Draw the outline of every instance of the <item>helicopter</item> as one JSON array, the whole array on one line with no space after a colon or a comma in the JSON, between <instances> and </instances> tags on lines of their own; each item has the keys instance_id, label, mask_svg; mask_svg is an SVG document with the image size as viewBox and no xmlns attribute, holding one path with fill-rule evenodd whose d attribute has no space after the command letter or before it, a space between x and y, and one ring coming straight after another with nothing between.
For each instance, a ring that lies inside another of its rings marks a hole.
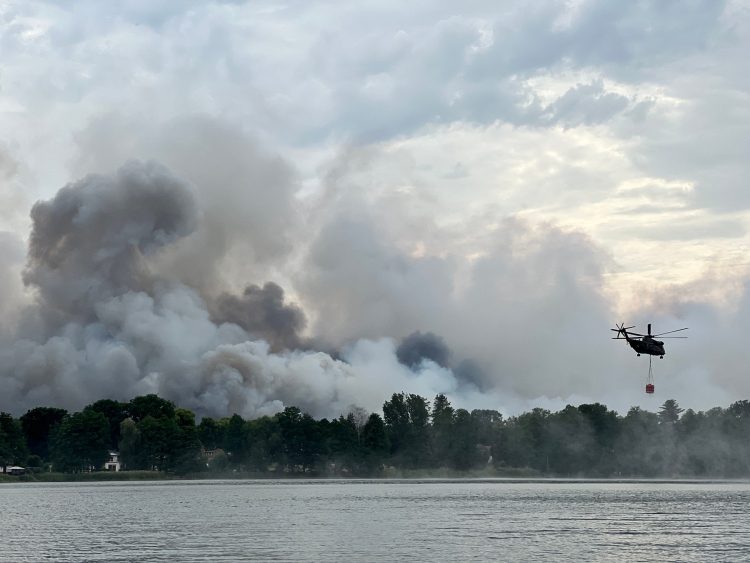
<instances>
[{"instance_id":1,"label":"helicopter","mask_svg":"<svg viewBox=\"0 0 750 563\"><path fill-rule=\"evenodd\" d=\"M661 337L664 335L687 330L687 327L657 334L651 334L651 325L649 322L646 335L628 331L636 326L625 327L623 323L610 330L617 332L617 336L611 339L620 339L621 334L625 338L626 342L636 351L637 355L646 354L654 356L659 356L662 360L665 353L664 342L656 339L656 337ZM688 338L684 336L664 336L664 338Z\"/></svg>"}]
</instances>

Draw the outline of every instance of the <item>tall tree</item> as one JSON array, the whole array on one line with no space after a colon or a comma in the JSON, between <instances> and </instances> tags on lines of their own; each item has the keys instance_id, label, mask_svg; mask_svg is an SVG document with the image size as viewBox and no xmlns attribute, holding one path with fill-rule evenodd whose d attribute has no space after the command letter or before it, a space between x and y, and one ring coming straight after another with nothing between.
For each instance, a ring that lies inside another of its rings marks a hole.
<instances>
[{"instance_id":1,"label":"tall tree","mask_svg":"<svg viewBox=\"0 0 750 563\"><path fill-rule=\"evenodd\" d=\"M405 442L408 438L410 422L409 410L407 406L405 393L394 393L389 401L385 401L383 405L384 422L385 422L392 454L397 456L404 448Z\"/></svg>"},{"instance_id":2,"label":"tall tree","mask_svg":"<svg viewBox=\"0 0 750 563\"><path fill-rule=\"evenodd\" d=\"M454 437L453 427L454 423L454 410L446 396L443 394L438 394L433 401L431 417L432 419L433 449L434 462L438 465L448 464L451 463L450 458L453 447L452 440Z\"/></svg>"},{"instance_id":3,"label":"tall tree","mask_svg":"<svg viewBox=\"0 0 750 563\"><path fill-rule=\"evenodd\" d=\"M620 423L620 430L615 447L618 471L624 475L638 477L652 477L657 475L662 471L663 457L663 449L660 440L659 428L657 415L637 407L632 407Z\"/></svg>"},{"instance_id":4,"label":"tall tree","mask_svg":"<svg viewBox=\"0 0 750 563\"><path fill-rule=\"evenodd\" d=\"M129 415L135 422L139 422L149 416L153 418L163 418L172 419L175 414L175 405L170 401L161 398L154 394L135 397L128 404L127 410Z\"/></svg>"},{"instance_id":5,"label":"tall tree","mask_svg":"<svg viewBox=\"0 0 750 563\"><path fill-rule=\"evenodd\" d=\"M466 470L476 465L479 460L478 455L476 437L476 430L469 412L464 409L457 409L455 415L451 430L452 438L450 442L450 451L449 456L451 467L461 470Z\"/></svg>"},{"instance_id":6,"label":"tall tree","mask_svg":"<svg viewBox=\"0 0 750 563\"><path fill-rule=\"evenodd\" d=\"M195 416L193 412L187 409L181 408L175 409L175 419L178 428L178 432L171 465L175 472L179 474L185 474L192 471L196 471L200 469L199 460L201 445L195 423Z\"/></svg>"},{"instance_id":7,"label":"tall tree","mask_svg":"<svg viewBox=\"0 0 750 563\"><path fill-rule=\"evenodd\" d=\"M204 417L198 426L198 436L204 448L211 450L222 447L224 444L226 426L219 425L219 422L212 418L208 417Z\"/></svg>"},{"instance_id":8,"label":"tall tree","mask_svg":"<svg viewBox=\"0 0 750 563\"><path fill-rule=\"evenodd\" d=\"M551 415L548 427L547 444L547 466L550 471L557 475L576 476L585 474L592 469L592 465L598 457L598 450L593 428L589 418L577 408L568 404L564 409Z\"/></svg>"},{"instance_id":9,"label":"tall tree","mask_svg":"<svg viewBox=\"0 0 750 563\"><path fill-rule=\"evenodd\" d=\"M28 453L21 423L9 414L4 412L0 412L0 467L4 467L11 464L25 464Z\"/></svg>"},{"instance_id":10,"label":"tall tree","mask_svg":"<svg viewBox=\"0 0 750 563\"><path fill-rule=\"evenodd\" d=\"M673 424L677 422L681 413L682 413L684 409L680 408L676 400L672 399L669 399L664 402L659 411L658 415L660 423L666 423Z\"/></svg>"},{"instance_id":11,"label":"tall tree","mask_svg":"<svg viewBox=\"0 0 750 563\"><path fill-rule=\"evenodd\" d=\"M605 476L615 471L615 464L614 449L619 429L616 412L608 410L606 406L599 403L583 404L578 407L579 412L587 419L593 431L595 443L586 453L586 462L590 473L597 472Z\"/></svg>"},{"instance_id":12,"label":"tall tree","mask_svg":"<svg viewBox=\"0 0 750 563\"><path fill-rule=\"evenodd\" d=\"M119 402L111 399L103 399L93 403L87 407L93 411L102 413L108 420L110 432L110 442L109 447L117 450L120 439L120 426L122 422L128 415L128 404Z\"/></svg>"},{"instance_id":13,"label":"tall tree","mask_svg":"<svg viewBox=\"0 0 750 563\"><path fill-rule=\"evenodd\" d=\"M429 401L422 397L416 394L409 394L407 398L407 406L410 423L408 435L408 447L406 458L409 465L416 468L429 466L431 459L431 451L429 417Z\"/></svg>"},{"instance_id":14,"label":"tall tree","mask_svg":"<svg viewBox=\"0 0 750 563\"><path fill-rule=\"evenodd\" d=\"M120 424L120 440L118 444L119 453L125 469L144 469L146 465L143 455L141 444L141 437L136 422L131 418L127 418Z\"/></svg>"},{"instance_id":15,"label":"tall tree","mask_svg":"<svg viewBox=\"0 0 750 563\"><path fill-rule=\"evenodd\" d=\"M164 417L155 418L149 414L136 424L140 437L140 448L142 459L146 469L153 470L170 471L175 468L176 460L180 437L180 430L175 419Z\"/></svg>"},{"instance_id":16,"label":"tall tree","mask_svg":"<svg viewBox=\"0 0 750 563\"><path fill-rule=\"evenodd\" d=\"M66 416L54 433L52 440L52 458L55 468L60 471L73 472L102 469L105 462L108 458L108 452L110 436L109 422L103 414L89 409Z\"/></svg>"},{"instance_id":17,"label":"tall tree","mask_svg":"<svg viewBox=\"0 0 750 563\"><path fill-rule=\"evenodd\" d=\"M384 421L378 413L372 413L369 417L363 429L362 440L366 458L365 461L367 469L369 473L378 472L382 469L383 461L389 450L388 438Z\"/></svg>"},{"instance_id":18,"label":"tall tree","mask_svg":"<svg viewBox=\"0 0 750 563\"><path fill-rule=\"evenodd\" d=\"M363 454L361 448L359 432L354 414L350 412L346 417L342 415L337 419L333 420L329 425L328 431L329 439L329 448L338 469L351 473L356 473L362 460Z\"/></svg>"},{"instance_id":19,"label":"tall tree","mask_svg":"<svg viewBox=\"0 0 750 563\"><path fill-rule=\"evenodd\" d=\"M477 430L477 439L479 443L488 446L492 444L496 441L499 431L503 424L503 415L496 410L486 409L476 409L471 411L471 415Z\"/></svg>"},{"instance_id":20,"label":"tall tree","mask_svg":"<svg viewBox=\"0 0 750 563\"><path fill-rule=\"evenodd\" d=\"M244 464L247 458L248 451L247 446L248 446L246 434L245 421L241 416L235 413L232 417L223 421L225 425L224 436L224 449L229 455L234 464Z\"/></svg>"},{"instance_id":21,"label":"tall tree","mask_svg":"<svg viewBox=\"0 0 750 563\"><path fill-rule=\"evenodd\" d=\"M54 429L60 424L67 413L65 409L46 407L37 407L26 412L20 419L27 444L31 453L45 460L49 459L49 445L50 437Z\"/></svg>"},{"instance_id":22,"label":"tall tree","mask_svg":"<svg viewBox=\"0 0 750 563\"><path fill-rule=\"evenodd\" d=\"M249 421L245 424L246 430L246 450L248 454L248 464L253 471L267 471L272 464L280 465L283 461L283 442L277 418L265 416L258 419Z\"/></svg>"}]
</instances>

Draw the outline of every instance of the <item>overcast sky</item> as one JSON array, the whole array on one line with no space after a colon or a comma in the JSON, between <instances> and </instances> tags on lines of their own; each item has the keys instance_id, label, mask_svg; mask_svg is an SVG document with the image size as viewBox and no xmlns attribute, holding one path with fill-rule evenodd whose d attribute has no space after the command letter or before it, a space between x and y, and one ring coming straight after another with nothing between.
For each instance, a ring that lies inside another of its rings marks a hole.
<instances>
[{"instance_id":1,"label":"overcast sky","mask_svg":"<svg viewBox=\"0 0 750 563\"><path fill-rule=\"evenodd\" d=\"M341 350L360 378L381 378L390 368L370 359L415 330L437 333L451 351L457 383L413 383L418 392L454 391L458 406L496 406L510 412L536 405L560 408L567 402L602 401L622 411L637 403L653 410L669 396L697 410L750 397L748 338L750 214L750 4L740 0L566 1L364 2L32 1L0 0L0 305L7 342L15 342L25 307L39 291L21 281L31 229L30 206L91 173L112 174L129 159L161 162L195 194L200 216L195 232L147 261L152 272L195 289L204 299L271 281L285 289L287 301L305 312L304 336ZM655 364L657 398L643 396L647 361L610 338L609 328L620 321L665 330L690 326L689 339L667 341L667 356ZM377 405L403 381L386 377L381 385L351 392L353 403ZM76 397L57 391L34 396L76 407ZM462 359L477 367L474 374L459 373ZM17 369L10 376L15 390L25 388Z\"/></svg>"}]
</instances>

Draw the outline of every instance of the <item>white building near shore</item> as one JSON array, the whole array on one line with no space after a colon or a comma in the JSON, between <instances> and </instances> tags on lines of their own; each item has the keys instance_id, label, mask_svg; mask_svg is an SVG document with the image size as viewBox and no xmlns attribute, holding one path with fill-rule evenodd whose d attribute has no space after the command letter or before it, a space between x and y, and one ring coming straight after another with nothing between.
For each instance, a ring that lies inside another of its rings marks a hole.
<instances>
[{"instance_id":1,"label":"white building near shore","mask_svg":"<svg viewBox=\"0 0 750 563\"><path fill-rule=\"evenodd\" d=\"M104 466L105 470L110 471L121 471L121 463L119 459L119 452L114 451L110 451L108 460L106 461Z\"/></svg>"}]
</instances>

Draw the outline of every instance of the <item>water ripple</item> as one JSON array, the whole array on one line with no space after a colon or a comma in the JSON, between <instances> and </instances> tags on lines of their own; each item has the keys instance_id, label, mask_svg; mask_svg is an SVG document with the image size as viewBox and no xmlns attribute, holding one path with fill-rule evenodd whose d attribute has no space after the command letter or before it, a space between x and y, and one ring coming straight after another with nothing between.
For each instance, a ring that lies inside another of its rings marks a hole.
<instances>
[{"instance_id":1,"label":"water ripple","mask_svg":"<svg viewBox=\"0 0 750 563\"><path fill-rule=\"evenodd\" d=\"M750 552L749 483L477 481L260 481L222 481L114 483L5 484L0 487L3 532L0 536L0 561L243 561L250 560L299 561L339 560L356 561L411 559L521 560L686 561L736 561Z\"/></svg>"}]
</instances>

